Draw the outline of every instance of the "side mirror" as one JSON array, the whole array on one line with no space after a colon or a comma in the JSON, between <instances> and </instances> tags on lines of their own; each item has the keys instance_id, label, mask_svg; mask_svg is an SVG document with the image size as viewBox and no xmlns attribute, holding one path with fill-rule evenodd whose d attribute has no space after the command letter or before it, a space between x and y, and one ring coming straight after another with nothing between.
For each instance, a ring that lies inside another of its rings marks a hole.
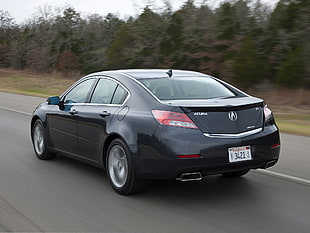
<instances>
[{"instance_id":1,"label":"side mirror","mask_svg":"<svg viewBox=\"0 0 310 233\"><path fill-rule=\"evenodd\" d=\"M57 96L51 96L53 97L48 97L48 100L47 98L48 105L59 105L60 103L60 98Z\"/></svg>"}]
</instances>

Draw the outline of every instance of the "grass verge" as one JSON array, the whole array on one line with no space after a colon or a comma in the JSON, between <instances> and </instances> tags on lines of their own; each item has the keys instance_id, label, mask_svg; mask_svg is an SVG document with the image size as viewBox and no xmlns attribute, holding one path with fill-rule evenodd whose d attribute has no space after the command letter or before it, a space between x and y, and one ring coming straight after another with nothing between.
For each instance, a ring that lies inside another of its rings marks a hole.
<instances>
[{"instance_id":1,"label":"grass verge","mask_svg":"<svg viewBox=\"0 0 310 233\"><path fill-rule=\"evenodd\" d=\"M284 122L278 121L277 120L277 124L281 132L283 132L298 135L310 137L310 126L305 126L297 124Z\"/></svg>"},{"instance_id":2,"label":"grass verge","mask_svg":"<svg viewBox=\"0 0 310 233\"><path fill-rule=\"evenodd\" d=\"M55 75L38 74L29 72L22 71L9 69L0 69L0 91L6 92L10 92L20 94L31 95L33 96L44 97L56 95L60 95L62 93L76 81L79 77L75 79L67 79L63 78L59 75L55 74Z\"/></svg>"},{"instance_id":3,"label":"grass verge","mask_svg":"<svg viewBox=\"0 0 310 233\"><path fill-rule=\"evenodd\" d=\"M275 116L276 122L281 132L291 133L292 134L306 136L310 137L310 115L300 114L285 114L275 113Z\"/></svg>"}]
</instances>

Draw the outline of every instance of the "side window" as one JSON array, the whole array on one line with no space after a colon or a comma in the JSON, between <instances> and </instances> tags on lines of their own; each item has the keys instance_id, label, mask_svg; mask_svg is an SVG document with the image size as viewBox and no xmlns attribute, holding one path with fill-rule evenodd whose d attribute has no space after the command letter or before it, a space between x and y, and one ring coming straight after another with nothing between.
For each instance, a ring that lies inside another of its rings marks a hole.
<instances>
[{"instance_id":1,"label":"side window","mask_svg":"<svg viewBox=\"0 0 310 233\"><path fill-rule=\"evenodd\" d=\"M64 99L64 103L84 103L87 101L87 97L91 88L93 85L95 81L95 79L89 79L79 84L75 87L66 95Z\"/></svg>"},{"instance_id":2,"label":"side window","mask_svg":"<svg viewBox=\"0 0 310 233\"><path fill-rule=\"evenodd\" d=\"M111 103L114 104L122 104L126 98L128 94L126 90L122 87L119 84L114 94L113 99Z\"/></svg>"},{"instance_id":3,"label":"side window","mask_svg":"<svg viewBox=\"0 0 310 233\"><path fill-rule=\"evenodd\" d=\"M92 97L91 99L91 103L104 104L110 104L116 88L118 84L115 82L109 79L100 79L96 87Z\"/></svg>"}]
</instances>

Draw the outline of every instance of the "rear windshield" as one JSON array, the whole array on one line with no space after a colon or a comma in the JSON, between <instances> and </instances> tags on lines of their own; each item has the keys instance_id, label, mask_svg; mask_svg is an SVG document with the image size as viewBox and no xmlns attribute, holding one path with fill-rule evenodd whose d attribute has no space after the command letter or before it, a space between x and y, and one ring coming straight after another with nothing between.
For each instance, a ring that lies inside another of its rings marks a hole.
<instances>
[{"instance_id":1,"label":"rear windshield","mask_svg":"<svg viewBox=\"0 0 310 233\"><path fill-rule=\"evenodd\" d=\"M170 100L193 99L204 99L219 98L232 97L236 95L222 84L214 79L209 78L193 77L183 77L181 78L165 78L143 79L138 80L151 91L155 96L161 100Z\"/></svg>"}]
</instances>

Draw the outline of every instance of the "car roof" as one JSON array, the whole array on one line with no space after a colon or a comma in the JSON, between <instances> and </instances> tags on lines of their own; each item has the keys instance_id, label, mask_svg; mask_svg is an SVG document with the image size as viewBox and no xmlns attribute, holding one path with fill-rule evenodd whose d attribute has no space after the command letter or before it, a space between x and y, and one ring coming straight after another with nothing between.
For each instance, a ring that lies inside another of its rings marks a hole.
<instances>
[{"instance_id":1,"label":"car roof","mask_svg":"<svg viewBox=\"0 0 310 233\"><path fill-rule=\"evenodd\" d=\"M140 79L153 78L158 78L169 77L168 72L170 71L167 69L126 69L122 70L105 71L94 73L97 75L121 74L122 74L126 76L130 76L138 80ZM211 76L201 73L193 71L181 70L172 70L172 77L194 77L192 76L199 77L211 77Z\"/></svg>"}]
</instances>

